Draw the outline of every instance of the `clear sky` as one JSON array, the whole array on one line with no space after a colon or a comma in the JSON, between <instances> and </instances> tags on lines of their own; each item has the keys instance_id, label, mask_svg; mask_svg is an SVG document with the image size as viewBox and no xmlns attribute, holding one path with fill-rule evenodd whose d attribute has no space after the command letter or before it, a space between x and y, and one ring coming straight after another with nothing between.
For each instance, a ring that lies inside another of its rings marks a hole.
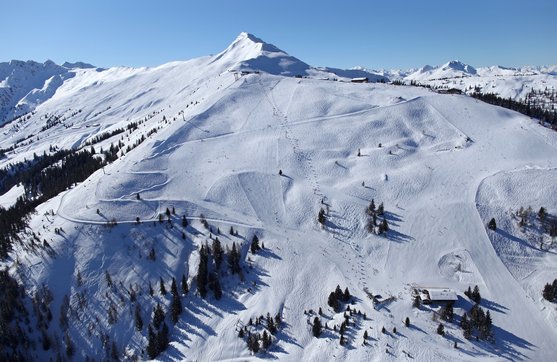
<instances>
[{"instance_id":1,"label":"clear sky","mask_svg":"<svg viewBox=\"0 0 557 362\"><path fill-rule=\"evenodd\" d=\"M175 60L184 60L220 52L242 31L247 31L312 65L346 68L359 65L371 68L406 68L442 64L449 60L458 59L473 66L500 65L511 66L557 64L557 0L421 0L362 1L352 0L337 1L245 0L227 1L159 0L155 1L125 0L0 0L0 62L14 59L43 61L49 59L59 63L66 61L82 61L105 67L118 65L139 66L152 66Z\"/></svg>"}]
</instances>

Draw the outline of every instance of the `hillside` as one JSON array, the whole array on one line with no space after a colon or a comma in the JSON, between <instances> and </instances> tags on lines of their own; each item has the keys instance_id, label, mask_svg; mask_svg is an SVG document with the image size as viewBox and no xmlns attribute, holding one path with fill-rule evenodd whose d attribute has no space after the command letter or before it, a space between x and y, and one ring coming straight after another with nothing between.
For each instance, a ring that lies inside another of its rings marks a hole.
<instances>
[{"instance_id":1,"label":"hillside","mask_svg":"<svg viewBox=\"0 0 557 362\"><path fill-rule=\"evenodd\" d=\"M557 162L557 134L525 116L460 95L437 94L427 89L377 83L363 84L326 80L331 69L317 69L245 32L218 55L146 68L80 69L28 115L1 128L0 148L7 151L0 165L17 174L17 162L27 167L42 154L67 149L94 150L97 157L115 145L117 158L37 207L3 265L24 286L30 322L19 321L35 344L27 349L28 359L68 358L67 346L72 344L74 359L148 359L149 335L165 328L149 328L157 302L168 312L179 300L183 308L174 324L170 311L163 319L168 329L169 347L156 358L160 360L254 360L258 359L379 361L409 358L417 360L554 360L553 345L557 337L555 304L542 299L543 284L553 281L557 267L556 246L539 247L524 240L541 235L534 227L521 231L512 215L519 207L546 208L548 215L557 215L557 190L554 185ZM491 314L493 340L466 339L458 323L474 304L463 292L477 284L482 295L480 306ZM437 334L442 306L434 304L413 309L412 289L418 286L452 288L457 294L453 322L444 321L445 336ZM247 348L248 332L270 331L269 318L279 326L268 349L254 354ZM386 220L390 230L380 235L369 231L367 209L372 200L386 210L377 220ZM336 311L327 302L337 284L351 295ZM1 197L5 208L25 191L16 184ZM318 339L311 334L316 316L328 327ZM217 268L216 237L225 251L223 263ZM349 322L341 346L339 330L346 318ZM485 226L493 216L499 226L494 232ZM255 234L264 248L250 250ZM204 259L209 260L208 271L201 272ZM317 222L320 209L324 209L323 223ZM171 292L174 277L179 291ZM182 276L190 292L183 291ZM160 293L161 280L168 293ZM144 323L138 329L137 314ZM235 262L233 249L241 254Z\"/></svg>"}]
</instances>

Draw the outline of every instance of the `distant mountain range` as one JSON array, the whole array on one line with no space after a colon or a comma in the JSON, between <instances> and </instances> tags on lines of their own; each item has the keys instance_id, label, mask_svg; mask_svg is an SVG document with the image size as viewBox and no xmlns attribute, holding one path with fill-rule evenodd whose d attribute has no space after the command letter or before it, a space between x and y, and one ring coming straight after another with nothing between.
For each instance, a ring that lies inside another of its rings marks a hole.
<instances>
[{"instance_id":1,"label":"distant mountain range","mask_svg":"<svg viewBox=\"0 0 557 362\"><path fill-rule=\"evenodd\" d=\"M467 87L474 85L490 86L494 78L514 80L510 86L507 82L494 88L503 95L518 98L525 95L509 88L515 86L516 81L535 87L541 87L543 83L554 88L557 77L557 66L526 66L519 68L509 68L498 66L476 68L456 60L450 61L440 66L432 66L426 65L418 69L400 70L371 70L361 67L355 67L351 69L342 69L330 67L314 67L292 56L273 45L265 42L249 33L242 33L225 50L213 57L211 61L224 65L228 70L241 72L260 71L275 75L306 77L320 79L331 79L348 80L352 78L367 78L372 82L386 82L397 80L436 84L460 78L470 78L462 82ZM78 74L88 74L84 70L100 72L111 70L94 67L90 64L81 62L57 64L49 60L43 63L28 61L13 60L8 62L0 63L0 124L33 110L38 105L49 99L65 81ZM456 87L463 88L454 83Z\"/></svg>"}]
</instances>

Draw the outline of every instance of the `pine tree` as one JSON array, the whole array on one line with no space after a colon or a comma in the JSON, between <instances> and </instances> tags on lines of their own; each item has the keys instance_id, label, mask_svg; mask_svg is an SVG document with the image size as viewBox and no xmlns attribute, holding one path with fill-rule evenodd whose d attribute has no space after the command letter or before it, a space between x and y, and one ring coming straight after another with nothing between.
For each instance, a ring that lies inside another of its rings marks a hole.
<instances>
[{"instance_id":1,"label":"pine tree","mask_svg":"<svg viewBox=\"0 0 557 362\"><path fill-rule=\"evenodd\" d=\"M488 228L491 230L496 230L496 222L494 218L493 218L489 221L488 226Z\"/></svg>"},{"instance_id":2,"label":"pine tree","mask_svg":"<svg viewBox=\"0 0 557 362\"><path fill-rule=\"evenodd\" d=\"M215 274L213 285L213 288L214 296L216 300L220 300L222 296L222 290L219 279L218 280L218 275Z\"/></svg>"},{"instance_id":3,"label":"pine tree","mask_svg":"<svg viewBox=\"0 0 557 362\"><path fill-rule=\"evenodd\" d=\"M547 214L546 209L544 207L540 207L540 208L538 212L538 217L541 222L544 222Z\"/></svg>"},{"instance_id":4,"label":"pine tree","mask_svg":"<svg viewBox=\"0 0 557 362\"><path fill-rule=\"evenodd\" d=\"M111 350L111 358L115 361L119 361L119 355L117 347L115 341L112 341Z\"/></svg>"},{"instance_id":5,"label":"pine tree","mask_svg":"<svg viewBox=\"0 0 557 362\"><path fill-rule=\"evenodd\" d=\"M387 232L389 229L389 227L386 219L384 218L383 217L382 223L381 225L384 232Z\"/></svg>"},{"instance_id":6,"label":"pine tree","mask_svg":"<svg viewBox=\"0 0 557 362\"><path fill-rule=\"evenodd\" d=\"M410 326L410 321L409 317L406 317L405 322L405 326L408 327Z\"/></svg>"},{"instance_id":7,"label":"pine tree","mask_svg":"<svg viewBox=\"0 0 557 362\"><path fill-rule=\"evenodd\" d=\"M150 296L153 296L154 295L154 291L152 287L151 283L149 280L148 287Z\"/></svg>"},{"instance_id":8,"label":"pine tree","mask_svg":"<svg viewBox=\"0 0 557 362\"><path fill-rule=\"evenodd\" d=\"M208 252L202 244L200 251L200 257L198 269L197 280L197 285L198 291L201 297L205 298L207 293L208 271Z\"/></svg>"},{"instance_id":9,"label":"pine tree","mask_svg":"<svg viewBox=\"0 0 557 362\"><path fill-rule=\"evenodd\" d=\"M270 333L274 335L277 331L277 327L275 322L272 317L268 313L267 320L267 329L268 329Z\"/></svg>"},{"instance_id":10,"label":"pine tree","mask_svg":"<svg viewBox=\"0 0 557 362\"><path fill-rule=\"evenodd\" d=\"M318 214L318 221L320 224L324 224L325 222L325 210L322 208L321 208Z\"/></svg>"},{"instance_id":11,"label":"pine tree","mask_svg":"<svg viewBox=\"0 0 557 362\"><path fill-rule=\"evenodd\" d=\"M254 254L258 251L260 250L259 241L259 240L257 236L258 235L254 235L252 239L251 246L251 253Z\"/></svg>"},{"instance_id":12,"label":"pine tree","mask_svg":"<svg viewBox=\"0 0 557 362\"><path fill-rule=\"evenodd\" d=\"M440 314L441 314L441 318L449 322L452 322L454 314L453 307L453 303L451 302L442 308Z\"/></svg>"},{"instance_id":13,"label":"pine tree","mask_svg":"<svg viewBox=\"0 0 557 362\"><path fill-rule=\"evenodd\" d=\"M341 311L340 310L340 303L337 298L335 293L333 292L331 292L328 299L328 305L333 308L335 312Z\"/></svg>"},{"instance_id":14,"label":"pine tree","mask_svg":"<svg viewBox=\"0 0 557 362\"><path fill-rule=\"evenodd\" d=\"M67 331L65 333L64 341L65 347L65 351L68 358L70 359L73 357L74 353L74 346Z\"/></svg>"},{"instance_id":15,"label":"pine tree","mask_svg":"<svg viewBox=\"0 0 557 362\"><path fill-rule=\"evenodd\" d=\"M384 213L384 206L382 202L381 202L378 207L377 210L377 215L378 215L382 216Z\"/></svg>"},{"instance_id":16,"label":"pine tree","mask_svg":"<svg viewBox=\"0 0 557 362\"><path fill-rule=\"evenodd\" d=\"M337 285L335 290L334 292L336 299L341 300L342 300L343 296L343 293L339 285Z\"/></svg>"},{"instance_id":17,"label":"pine tree","mask_svg":"<svg viewBox=\"0 0 557 362\"><path fill-rule=\"evenodd\" d=\"M164 320L165 314L163 309L159 302L155 308L153 315L153 326L158 330L161 324Z\"/></svg>"},{"instance_id":18,"label":"pine tree","mask_svg":"<svg viewBox=\"0 0 557 362\"><path fill-rule=\"evenodd\" d=\"M176 280L173 276L171 284L171 294L174 295L178 296L178 292Z\"/></svg>"},{"instance_id":19,"label":"pine tree","mask_svg":"<svg viewBox=\"0 0 557 362\"><path fill-rule=\"evenodd\" d=\"M159 351L159 353L164 351L168 347L169 341L169 336L168 338L169 331L168 327L166 323L163 323L162 330L158 333L157 338L157 348Z\"/></svg>"},{"instance_id":20,"label":"pine tree","mask_svg":"<svg viewBox=\"0 0 557 362\"><path fill-rule=\"evenodd\" d=\"M158 356L160 352L158 348L157 337L157 336L153 330L153 328L149 324L148 331L148 344L146 348L147 353L150 359L154 359Z\"/></svg>"},{"instance_id":21,"label":"pine tree","mask_svg":"<svg viewBox=\"0 0 557 362\"><path fill-rule=\"evenodd\" d=\"M141 332L143 327L143 320L141 316L141 312L140 308L138 304L136 304L135 309L134 317L135 327L138 332Z\"/></svg>"},{"instance_id":22,"label":"pine tree","mask_svg":"<svg viewBox=\"0 0 557 362\"><path fill-rule=\"evenodd\" d=\"M212 248L213 258L215 262L216 270L219 271L222 263L224 252L224 251L220 242L219 237L215 238L212 244Z\"/></svg>"},{"instance_id":23,"label":"pine tree","mask_svg":"<svg viewBox=\"0 0 557 362\"><path fill-rule=\"evenodd\" d=\"M472 291L470 285L467 290L463 293L469 298L472 299Z\"/></svg>"},{"instance_id":24,"label":"pine tree","mask_svg":"<svg viewBox=\"0 0 557 362\"><path fill-rule=\"evenodd\" d=\"M368 333L366 329L364 332L363 339L366 340L368 339Z\"/></svg>"},{"instance_id":25,"label":"pine tree","mask_svg":"<svg viewBox=\"0 0 557 362\"><path fill-rule=\"evenodd\" d=\"M321 335L322 331L322 325L320 320L319 317L315 317L312 328L312 332L314 337L318 337Z\"/></svg>"},{"instance_id":26,"label":"pine tree","mask_svg":"<svg viewBox=\"0 0 557 362\"><path fill-rule=\"evenodd\" d=\"M254 354L258 353L260 348L259 344L259 340L258 335L254 334L250 334L252 335L249 335L247 345L248 343L248 349L254 353Z\"/></svg>"},{"instance_id":27,"label":"pine tree","mask_svg":"<svg viewBox=\"0 0 557 362\"><path fill-rule=\"evenodd\" d=\"M162 295L166 295L167 293L166 286L165 288L164 282L161 276L160 278L160 294Z\"/></svg>"},{"instance_id":28,"label":"pine tree","mask_svg":"<svg viewBox=\"0 0 557 362\"><path fill-rule=\"evenodd\" d=\"M346 287L342 297L342 299L344 302L348 302L349 301L351 296L349 291L347 287Z\"/></svg>"},{"instance_id":29,"label":"pine tree","mask_svg":"<svg viewBox=\"0 0 557 362\"><path fill-rule=\"evenodd\" d=\"M179 316L182 312L183 310L182 303L180 297L177 293L175 295L173 292L172 299L172 300L170 308L171 314L171 318L173 323L176 324L179 318Z\"/></svg>"},{"instance_id":30,"label":"pine tree","mask_svg":"<svg viewBox=\"0 0 557 362\"><path fill-rule=\"evenodd\" d=\"M414 308L419 308L421 305L421 299L417 294L414 298L413 305Z\"/></svg>"},{"instance_id":31,"label":"pine tree","mask_svg":"<svg viewBox=\"0 0 557 362\"><path fill-rule=\"evenodd\" d=\"M233 274L238 274L241 272L240 261L240 254L238 250L237 249L236 244L237 243L233 242L232 249L230 253L229 252L228 260L231 270Z\"/></svg>"},{"instance_id":32,"label":"pine tree","mask_svg":"<svg viewBox=\"0 0 557 362\"><path fill-rule=\"evenodd\" d=\"M263 348L266 350L271 346L272 342L272 337L265 331L264 330L262 338Z\"/></svg>"},{"instance_id":33,"label":"pine tree","mask_svg":"<svg viewBox=\"0 0 557 362\"><path fill-rule=\"evenodd\" d=\"M185 214L182 218L182 223L181 221L182 227L186 228L188 225L187 218L186 220Z\"/></svg>"},{"instance_id":34,"label":"pine tree","mask_svg":"<svg viewBox=\"0 0 557 362\"><path fill-rule=\"evenodd\" d=\"M442 335L444 335L445 331L444 333L444 326L441 322L437 328L437 334Z\"/></svg>"},{"instance_id":35,"label":"pine tree","mask_svg":"<svg viewBox=\"0 0 557 362\"><path fill-rule=\"evenodd\" d=\"M476 284L474 288L474 289L471 294L472 296L471 300L472 299L475 303L480 303L481 299L481 296L479 290L479 288Z\"/></svg>"}]
</instances>

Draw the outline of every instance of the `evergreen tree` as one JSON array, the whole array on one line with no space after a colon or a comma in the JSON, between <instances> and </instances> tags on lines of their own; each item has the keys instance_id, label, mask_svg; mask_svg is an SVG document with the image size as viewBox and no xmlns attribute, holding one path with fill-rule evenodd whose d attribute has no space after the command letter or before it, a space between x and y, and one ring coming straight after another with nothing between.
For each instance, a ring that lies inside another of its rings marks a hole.
<instances>
[{"instance_id":1,"label":"evergreen tree","mask_svg":"<svg viewBox=\"0 0 557 362\"><path fill-rule=\"evenodd\" d=\"M322 325L320 320L319 317L315 317L312 328L312 332L314 337L318 337L321 335L322 331Z\"/></svg>"},{"instance_id":2,"label":"evergreen tree","mask_svg":"<svg viewBox=\"0 0 557 362\"><path fill-rule=\"evenodd\" d=\"M368 337L368 333L366 329L364 332L363 339L366 340L367 340L369 336Z\"/></svg>"},{"instance_id":3,"label":"evergreen tree","mask_svg":"<svg viewBox=\"0 0 557 362\"><path fill-rule=\"evenodd\" d=\"M470 285L467 290L463 293L469 298L472 299L472 291Z\"/></svg>"},{"instance_id":4,"label":"evergreen tree","mask_svg":"<svg viewBox=\"0 0 557 362\"><path fill-rule=\"evenodd\" d=\"M65 351L68 358L70 359L73 357L74 353L74 346L69 335L67 331L65 333L64 341L65 347ZM22 359L21 359L22 361L24 360Z\"/></svg>"},{"instance_id":5,"label":"evergreen tree","mask_svg":"<svg viewBox=\"0 0 557 362\"><path fill-rule=\"evenodd\" d=\"M135 327L138 332L142 331L143 325L143 320L141 316L141 312L140 308L138 304L136 304L135 309L134 317Z\"/></svg>"},{"instance_id":6,"label":"evergreen tree","mask_svg":"<svg viewBox=\"0 0 557 362\"><path fill-rule=\"evenodd\" d=\"M238 250L237 249L236 244L237 243L233 242L232 249L230 253L229 252L228 260L231 270L233 274L238 274L241 272L240 261L240 254Z\"/></svg>"},{"instance_id":7,"label":"evergreen tree","mask_svg":"<svg viewBox=\"0 0 557 362\"><path fill-rule=\"evenodd\" d=\"M166 295L167 293L167 291L165 287L164 282L161 276L160 278L160 294L162 295Z\"/></svg>"},{"instance_id":8,"label":"evergreen tree","mask_svg":"<svg viewBox=\"0 0 557 362\"><path fill-rule=\"evenodd\" d=\"M337 285L335 290L334 292L336 299L341 300L342 300L343 296L343 293L339 285Z\"/></svg>"},{"instance_id":9,"label":"evergreen tree","mask_svg":"<svg viewBox=\"0 0 557 362\"><path fill-rule=\"evenodd\" d=\"M159 352L159 353L164 351L168 347L169 341L169 336L168 338L169 331L168 327L166 323L163 323L162 329L161 330L157 335L157 348Z\"/></svg>"},{"instance_id":10,"label":"evergreen tree","mask_svg":"<svg viewBox=\"0 0 557 362\"><path fill-rule=\"evenodd\" d=\"M333 309L335 312L339 312L340 310L340 303L337 298L335 293L333 292L331 292L328 299L328 305L333 308Z\"/></svg>"},{"instance_id":11,"label":"evergreen tree","mask_svg":"<svg viewBox=\"0 0 557 362\"><path fill-rule=\"evenodd\" d=\"M173 276L171 284L171 294L174 296L179 296L176 282L176 280Z\"/></svg>"},{"instance_id":12,"label":"evergreen tree","mask_svg":"<svg viewBox=\"0 0 557 362\"><path fill-rule=\"evenodd\" d=\"M164 320L165 314L163 309L159 302L157 305L153 313L153 326L158 330L161 324Z\"/></svg>"},{"instance_id":13,"label":"evergreen tree","mask_svg":"<svg viewBox=\"0 0 557 362\"><path fill-rule=\"evenodd\" d=\"M414 308L419 308L421 305L421 299L417 294L414 298L413 305Z\"/></svg>"},{"instance_id":14,"label":"evergreen tree","mask_svg":"<svg viewBox=\"0 0 557 362\"><path fill-rule=\"evenodd\" d=\"M322 208L321 208L318 214L318 221L320 224L324 224L325 222L325 210Z\"/></svg>"},{"instance_id":15,"label":"evergreen tree","mask_svg":"<svg viewBox=\"0 0 557 362\"><path fill-rule=\"evenodd\" d=\"M387 232L389 229L388 223L386 219L384 218L383 218L381 226L382 226L382 230L385 232Z\"/></svg>"},{"instance_id":16,"label":"evergreen tree","mask_svg":"<svg viewBox=\"0 0 557 362\"><path fill-rule=\"evenodd\" d=\"M146 348L147 353L150 359L154 359L158 356L160 352L158 348L157 337L156 333L153 330L153 329L150 324L148 327L148 344Z\"/></svg>"},{"instance_id":17,"label":"evergreen tree","mask_svg":"<svg viewBox=\"0 0 557 362\"><path fill-rule=\"evenodd\" d=\"M181 300L180 296L176 293L175 295L173 292L172 299L172 300L170 308L171 314L171 318L173 323L176 324L179 318L179 315L182 313L183 309Z\"/></svg>"},{"instance_id":18,"label":"evergreen tree","mask_svg":"<svg viewBox=\"0 0 557 362\"><path fill-rule=\"evenodd\" d=\"M351 296L349 291L347 287L346 287L342 297L343 302L347 302L349 301Z\"/></svg>"},{"instance_id":19,"label":"evergreen tree","mask_svg":"<svg viewBox=\"0 0 557 362\"><path fill-rule=\"evenodd\" d=\"M546 283L543 289L542 294L543 298L551 302L556 302L557 300L557 279L556 279L550 284L551 283Z\"/></svg>"},{"instance_id":20,"label":"evergreen tree","mask_svg":"<svg viewBox=\"0 0 557 362\"><path fill-rule=\"evenodd\" d=\"M181 225L182 223L182 227L186 228L188 225L187 218L186 220L185 214L182 218Z\"/></svg>"},{"instance_id":21,"label":"evergreen tree","mask_svg":"<svg viewBox=\"0 0 557 362\"><path fill-rule=\"evenodd\" d=\"M268 331L264 331L263 334L262 338L263 348L266 350L270 347L272 342L272 337L266 332Z\"/></svg>"},{"instance_id":22,"label":"evergreen tree","mask_svg":"<svg viewBox=\"0 0 557 362\"><path fill-rule=\"evenodd\" d=\"M449 322L452 322L454 314L453 307L453 303L451 302L449 303L441 309L441 318Z\"/></svg>"},{"instance_id":23,"label":"evergreen tree","mask_svg":"<svg viewBox=\"0 0 557 362\"><path fill-rule=\"evenodd\" d=\"M378 207L377 210L377 215L378 215L382 216L384 213L384 206L382 202L381 202Z\"/></svg>"},{"instance_id":24,"label":"evergreen tree","mask_svg":"<svg viewBox=\"0 0 557 362\"><path fill-rule=\"evenodd\" d=\"M259 240L257 236L258 235L254 235L252 239L251 246L251 253L254 254L261 249L259 245Z\"/></svg>"},{"instance_id":25,"label":"evergreen tree","mask_svg":"<svg viewBox=\"0 0 557 362\"><path fill-rule=\"evenodd\" d=\"M267 320L267 329L268 329L270 333L274 335L277 331L277 327L275 322L273 318L268 313Z\"/></svg>"},{"instance_id":26,"label":"evergreen tree","mask_svg":"<svg viewBox=\"0 0 557 362\"><path fill-rule=\"evenodd\" d=\"M216 270L219 271L222 263L224 252L224 251L218 238L219 237L215 238L212 244L212 248L213 258L215 262Z\"/></svg>"},{"instance_id":27,"label":"evergreen tree","mask_svg":"<svg viewBox=\"0 0 557 362\"><path fill-rule=\"evenodd\" d=\"M215 299L220 300L222 296L222 290L220 282L217 274L215 273L213 284L213 290Z\"/></svg>"},{"instance_id":28,"label":"evergreen tree","mask_svg":"<svg viewBox=\"0 0 557 362\"><path fill-rule=\"evenodd\" d=\"M488 226L488 228L491 230L496 230L496 222L494 218L493 218L489 221Z\"/></svg>"},{"instance_id":29,"label":"evergreen tree","mask_svg":"<svg viewBox=\"0 0 557 362\"><path fill-rule=\"evenodd\" d=\"M471 294L471 298L474 302L479 304L481 300L481 296L479 290L479 288L476 284L474 288L474 289Z\"/></svg>"},{"instance_id":30,"label":"evergreen tree","mask_svg":"<svg viewBox=\"0 0 557 362\"><path fill-rule=\"evenodd\" d=\"M247 341L248 347L248 349L254 353L254 354L258 353L260 348L259 344L259 340L258 335L254 334L250 334L248 338L248 343Z\"/></svg>"},{"instance_id":31,"label":"evergreen tree","mask_svg":"<svg viewBox=\"0 0 557 362\"><path fill-rule=\"evenodd\" d=\"M115 341L112 341L111 350L111 358L115 361L119 361L119 355L117 347Z\"/></svg>"},{"instance_id":32,"label":"evergreen tree","mask_svg":"<svg viewBox=\"0 0 557 362\"><path fill-rule=\"evenodd\" d=\"M406 317L405 322L405 326L408 327L410 326L410 321L409 317Z\"/></svg>"},{"instance_id":33,"label":"evergreen tree","mask_svg":"<svg viewBox=\"0 0 557 362\"><path fill-rule=\"evenodd\" d=\"M442 335L444 335L445 331L444 333L444 326L441 322L437 328L437 334Z\"/></svg>"},{"instance_id":34,"label":"evergreen tree","mask_svg":"<svg viewBox=\"0 0 557 362\"><path fill-rule=\"evenodd\" d=\"M202 244L200 251L200 257L198 269L197 280L197 285L198 291L201 297L205 298L207 293L208 271L208 252Z\"/></svg>"},{"instance_id":35,"label":"evergreen tree","mask_svg":"<svg viewBox=\"0 0 557 362\"><path fill-rule=\"evenodd\" d=\"M546 209L543 207L541 207L538 212L538 217L541 222L544 222L546 217L547 213Z\"/></svg>"}]
</instances>

